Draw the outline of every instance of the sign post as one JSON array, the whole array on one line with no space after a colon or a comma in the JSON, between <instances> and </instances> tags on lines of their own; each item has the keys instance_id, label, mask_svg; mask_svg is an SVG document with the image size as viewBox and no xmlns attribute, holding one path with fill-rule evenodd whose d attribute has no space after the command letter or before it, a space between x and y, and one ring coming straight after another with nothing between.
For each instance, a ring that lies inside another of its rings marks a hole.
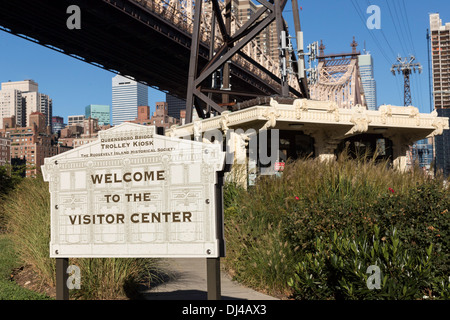
<instances>
[{"instance_id":1,"label":"sign post","mask_svg":"<svg viewBox=\"0 0 450 320\"><path fill-rule=\"evenodd\" d=\"M57 265L61 264L60 258L201 258L214 259L217 267L220 263L220 256L224 256L222 187L225 156L220 144L211 144L190 140L157 135L154 126L146 126L130 123L125 123L101 132L97 140L59 155L46 159L42 169L44 180L49 182L51 198L51 228L50 257L57 258ZM58 283L65 285L64 278L58 277ZM219 294L214 297L220 297L220 273L219 269Z\"/></svg>"},{"instance_id":2,"label":"sign post","mask_svg":"<svg viewBox=\"0 0 450 320\"><path fill-rule=\"evenodd\" d=\"M220 257L215 258L207 258L207 300L221 300L221 290L220 261Z\"/></svg>"},{"instance_id":3,"label":"sign post","mask_svg":"<svg viewBox=\"0 0 450 320\"><path fill-rule=\"evenodd\" d=\"M69 290L67 284L68 276L67 272L68 264L68 258L57 258L56 261L56 300L69 300Z\"/></svg>"},{"instance_id":4,"label":"sign post","mask_svg":"<svg viewBox=\"0 0 450 320\"><path fill-rule=\"evenodd\" d=\"M220 261L220 257L225 257L225 244L224 240L223 219L224 210L223 207L223 186L224 174L225 170L218 172L217 176L216 193L216 224L217 234L219 242L219 257L215 258L207 258L207 292L208 300L221 300L221 284Z\"/></svg>"}]
</instances>

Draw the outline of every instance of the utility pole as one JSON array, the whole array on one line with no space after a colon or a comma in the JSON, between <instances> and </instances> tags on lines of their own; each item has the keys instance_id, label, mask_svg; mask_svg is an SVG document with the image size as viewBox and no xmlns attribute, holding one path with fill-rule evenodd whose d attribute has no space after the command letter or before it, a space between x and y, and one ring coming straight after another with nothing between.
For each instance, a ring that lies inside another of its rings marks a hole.
<instances>
[{"instance_id":1,"label":"utility pole","mask_svg":"<svg viewBox=\"0 0 450 320\"><path fill-rule=\"evenodd\" d=\"M416 68L421 74L422 70L422 66L418 63L412 63L415 61L415 57L412 54L409 59L407 58L401 58L399 55L397 58L398 63L391 66L391 71L395 77L396 73L396 70L398 74L402 73L404 78L404 106L408 106L412 105L411 93L410 82L410 76L412 71L416 72Z\"/></svg>"},{"instance_id":2,"label":"utility pole","mask_svg":"<svg viewBox=\"0 0 450 320\"><path fill-rule=\"evenodd\" d=\"M283 27L282 12L286 3L285 1L279 0L274 0L274 5L276 20L275 18L277 34L279 35L279 54L281 77L281 96L288 97L289 95L288 72L287 67L287 36L286 32Z\"/></svg>"}]
</instances>

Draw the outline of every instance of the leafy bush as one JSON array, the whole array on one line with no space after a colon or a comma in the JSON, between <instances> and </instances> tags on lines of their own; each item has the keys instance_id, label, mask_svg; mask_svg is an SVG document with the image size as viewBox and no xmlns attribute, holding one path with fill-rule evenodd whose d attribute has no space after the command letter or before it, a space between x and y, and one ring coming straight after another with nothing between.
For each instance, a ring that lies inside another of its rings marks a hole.
<instances>
[{"instance_id":1,"label":"leafy bush","mask_svg":"<svg viewBox=\"0 0 450 320\"><path fill-rule=\"evenodd\" d=\"M411 249L418 249L427 247L433 243L437 256L435 263L438 270L445 274L450 274L450 215L449 211L450 207L450 195L447 189L442 187L442 182L438 180L434 180L427 183L414 185L402 194L396 194L389 197L383 197L374 209L375 212L381 225L386 226L397 226L400 239Z\"/></svg>"},{"instance_id":2,"label":"leafy bush","mask_svg":"<svg viewBox=\"0 0 450 320\"><path fill-rule=\"evenodd\" d=\"M318 237L314 243L315 252L302 255L296 266L296 271L288 283L294 289L293 296L297 299L420 299L425 296L433 294L435 288L444 281L444 277L435 277L432 266L435 260L432 245L420 253L407 249L401 241L395 228L387 235L381 236L378 226L374 226L373 236L363 236L355 237L347 231L340 237L335 230L330 237L325 239ZM380 272L378 287L372 286L375 275L373 277L369 266L377 266ZM450 291L441 289L442 297L449 298Z\"/></svg>"}]
</instances>

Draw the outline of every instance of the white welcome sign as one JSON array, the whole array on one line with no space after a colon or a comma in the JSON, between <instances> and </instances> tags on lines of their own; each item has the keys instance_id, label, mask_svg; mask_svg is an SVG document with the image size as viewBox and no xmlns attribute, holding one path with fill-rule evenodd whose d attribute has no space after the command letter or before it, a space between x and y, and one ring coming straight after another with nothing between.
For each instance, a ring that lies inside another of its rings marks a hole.
<instances>
[{"instance_id":1,"label":"white welcome sign","mask_svg":"<svg viewBox=\"0 0 450 320\"><path fill-rule=\"evenodd\" d=\"M215 188L217 173L223 169L225 155L219 144L211 144L157 135L154 126L146 126L130 123L124 123L108 130L99 132L98 140L50 158L46 158L42 169L44 180L49 182L51 198L51 231L50 256L54 258L75 257L219 257L219 242L217 238Z\"/></svg>"}]
</instances>

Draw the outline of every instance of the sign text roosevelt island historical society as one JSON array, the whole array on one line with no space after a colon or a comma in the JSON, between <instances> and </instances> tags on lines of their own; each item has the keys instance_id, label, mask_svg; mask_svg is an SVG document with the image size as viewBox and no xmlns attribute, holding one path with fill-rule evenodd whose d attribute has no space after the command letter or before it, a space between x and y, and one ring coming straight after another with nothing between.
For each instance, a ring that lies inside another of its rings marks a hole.
<instances>
[{"instance_id":1,"label":"sign text roosevelt island historical society","mask_svg":"<svg viewBox=\"0 0 450 320\"><path fill-rule=\"evenodd\" d=\"M155 127L125 123L105 131L101 131L97 140L46 160L42 168L44 179L49 182L51 197L51 233L50 256L54 258L71 257L219 257L219 241L217 237L215 189L217 172L223 169L225 155L220 145L155 135Z\"/></svg>"}]
</instances>

